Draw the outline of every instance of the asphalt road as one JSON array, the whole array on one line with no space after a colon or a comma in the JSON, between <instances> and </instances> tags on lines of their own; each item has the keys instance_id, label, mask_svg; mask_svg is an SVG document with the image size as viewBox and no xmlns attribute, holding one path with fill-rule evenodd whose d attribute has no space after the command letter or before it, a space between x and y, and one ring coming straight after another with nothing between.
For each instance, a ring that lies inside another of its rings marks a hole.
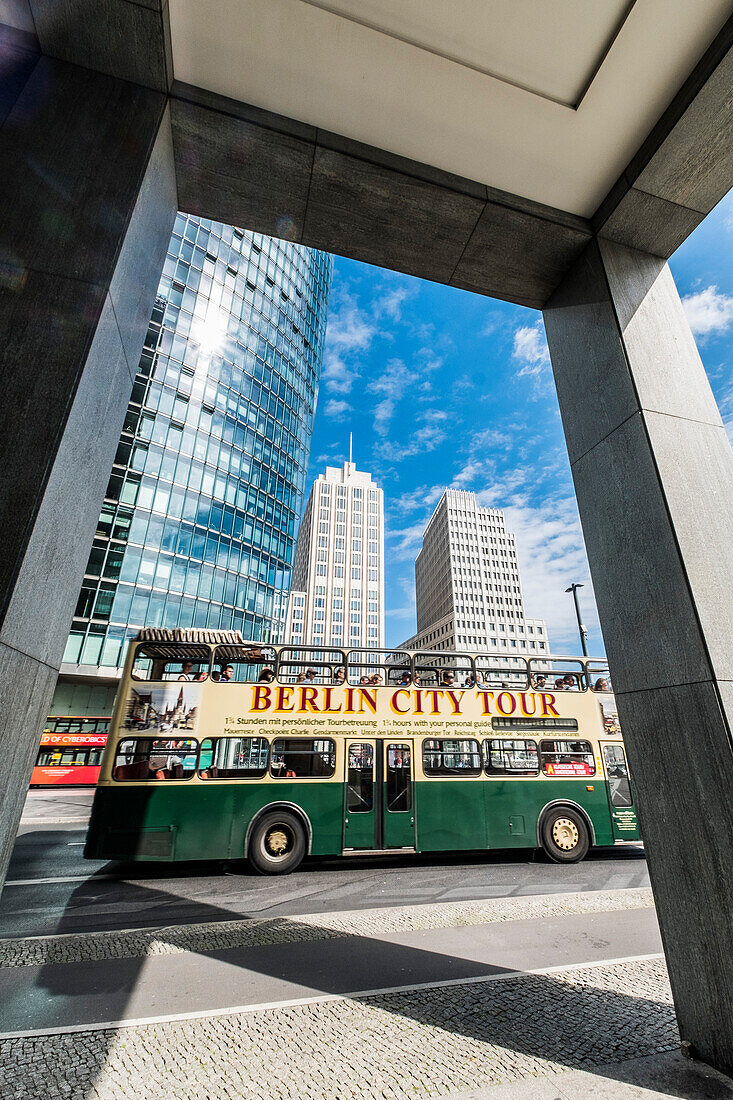
<instances>
[{"instance_id":1,"label":"asphalt road","mask_svg":"<svg viewBox=\"0 0 733 1100\"><path fill-rule=\"evenodd\" d=\"M91 792L31 792L11 862L7 883L0 900L0 937L31 936L247 918L368 909L377 907L649 886L647 868L641 847L596 850L581 864L562 866L536 859L528 852L497 852L476 854L308 860L292 876L260 877L243 864L138 864L134 866L83 860L82 851Z\"/></svg>"}]
</instances>

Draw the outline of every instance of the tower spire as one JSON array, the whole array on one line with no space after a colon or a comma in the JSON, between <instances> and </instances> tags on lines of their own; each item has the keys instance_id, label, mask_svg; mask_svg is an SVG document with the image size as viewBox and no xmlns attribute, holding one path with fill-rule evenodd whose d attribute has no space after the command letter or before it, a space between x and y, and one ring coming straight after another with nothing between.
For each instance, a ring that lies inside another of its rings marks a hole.
<instances>
[{"instance_id":1,"label":"tower spire","mask_svg":"<svg viewBox=\"0 0 733 1100\"><path fill-rule=\"evenodd\" d=\"M350 432L349 441L349 464L352 464L353 446L353 432Z\"/></svg>"}]
</instances>

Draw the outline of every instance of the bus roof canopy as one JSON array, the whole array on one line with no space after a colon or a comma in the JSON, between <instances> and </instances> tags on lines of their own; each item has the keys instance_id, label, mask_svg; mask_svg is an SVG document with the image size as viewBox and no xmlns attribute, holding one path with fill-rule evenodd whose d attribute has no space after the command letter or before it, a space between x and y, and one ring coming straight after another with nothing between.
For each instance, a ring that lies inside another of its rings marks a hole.
<instances>
[{"instance_id":1,"label":"bus roof canopy","mask_svg":"<svg viewBox=\"0 0 733 1100\"><path fill-rule=\"evenodd\" d=\"M239 631L214 630L202 629L177 629L145 628L138 632L135 640L139 642L153 642L175 644L237 645L246 645L245 640Z\"/></svg>"}]
</instances>

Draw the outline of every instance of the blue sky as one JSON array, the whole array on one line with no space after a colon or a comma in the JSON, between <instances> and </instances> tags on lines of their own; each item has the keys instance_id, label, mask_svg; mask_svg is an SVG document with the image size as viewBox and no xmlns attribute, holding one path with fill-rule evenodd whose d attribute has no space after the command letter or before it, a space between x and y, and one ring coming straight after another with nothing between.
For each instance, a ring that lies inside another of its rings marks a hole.
<instances>
[{"instance_id":1,"label":"blue sky","mask_svg":"<svg viewBox=\"0 0 733 1100\"><path fill-rule=\"evenodd\" d=\"M475 490L481 503L506 510L508 527L516 532L527 615L546 617L554 652L580 651L572 600L564 591L573 580L586 584L579 594L592 654L602 654L603 648L543 328L537 312L351 261L336 258L323 370L311 456L310 482L327 464L340 465L348 456L349 431L354 432L354 458L359 468L371 472L385 491L387 645L397 644L415 631L414 564L425 525L445 486ZM733 423L733 193L729 195L676 253L670 263L714 391L730 433Z\"/></svg>"}]
</instances>

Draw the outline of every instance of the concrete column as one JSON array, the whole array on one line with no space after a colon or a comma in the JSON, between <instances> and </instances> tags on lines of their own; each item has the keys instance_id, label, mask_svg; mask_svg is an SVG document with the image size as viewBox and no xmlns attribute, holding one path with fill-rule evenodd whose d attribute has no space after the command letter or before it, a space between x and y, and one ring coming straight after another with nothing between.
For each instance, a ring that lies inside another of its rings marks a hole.
<instances>
[{"instance_id":1,"label":"concrete column","mask_svg":"<svg viewBox=\"0 0 733 1100\"><path fill-rule=\"evenodd\" d=\"M640 817L682 1039L690 1042L699 1056L729 1074L733 1071L733 668L731 585L733 581L733 455L668 267L662 259L601 240L592 243L548 303L544 315L562 417L602 626L639 802Z\"/></svg>"},{"instance_id":2,"label":"concrete column","mask_svg":"<svg viewBox=\"0 0 733 1100\"><path fill-rule=\"evenodd\" d=\"M45 719L127 405L176 210L176 193L170 124L165 94L46 57L38 57L12 88L13 101L0 118L0 478L0 761L0 884L4 877L42 727Z\"/></svg>"}]
</instances>

